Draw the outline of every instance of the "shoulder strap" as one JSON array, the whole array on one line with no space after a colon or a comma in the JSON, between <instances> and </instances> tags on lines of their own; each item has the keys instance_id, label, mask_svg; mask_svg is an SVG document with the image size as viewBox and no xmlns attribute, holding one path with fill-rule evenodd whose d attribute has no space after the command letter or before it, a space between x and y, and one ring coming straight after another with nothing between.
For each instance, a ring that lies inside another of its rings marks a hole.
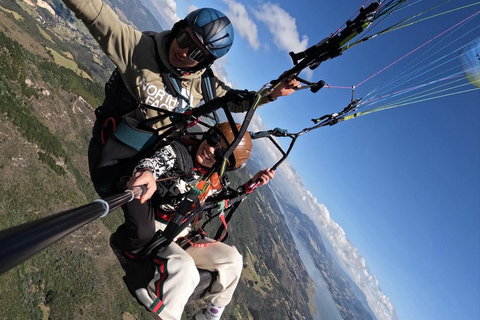
<instances>
[{"instance_id":1,"label":"shoulder strap","mask_svg":"<svg viewBox=\"0 0 480 320\"><path fill-rule=\"evenodd\" d=\"M217 80L212 71L211 68L206 68L205 72L202 75L202 77L201 88L204 102L207 102L216 98L216 80Z\"/></svg>"},{"instance_id":2,"label":"shoulder strap","mask_svg":"<svg viewBox=\"0 0 480 320\"><path fill-rule=\"evenodd\" d=\"M156 58L160 71L160 73L166 89L172 96L176 98L181 87L180 82L180 80L170 76L169 72L165 66L162 62L158 53L158 46L156 40L155 42L155 37L157 33L152 31L147 31L143 33L151 37L155 44L155 49Z\"/></svg>"},{"instance_id":3,"label":"shoulder strap","mask_svg":"<svg viewBox=\"0 0 480 320\"><path fill-rule=\"evenodd\" d=\"M178 98L178 93L181 87L181 85L179 82L180 80L176 78L170 76L170 74L163 69L160 74L161 74L162 79L167 92L171 94L174 98ZM161 67L165 67L161 63L160 61L159 64Z\"/></svg>"}]
</instances>

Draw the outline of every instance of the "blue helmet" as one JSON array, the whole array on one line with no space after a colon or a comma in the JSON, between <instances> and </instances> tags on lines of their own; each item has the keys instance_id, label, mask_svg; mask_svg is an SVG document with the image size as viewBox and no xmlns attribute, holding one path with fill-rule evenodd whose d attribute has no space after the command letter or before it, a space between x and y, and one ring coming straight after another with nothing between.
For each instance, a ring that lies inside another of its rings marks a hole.
<instances>
[{"instance_id":1,"label":"blue helmet","mask_svg":"<svg viewBox=\"0 0 480 320\"><path fill-rule=\"evenodd\" d=\"M198 38L212 55L216 59L220 58L226 54L232 46L234 38L234 29L229 19L222 13L216 9L208 8L201 8L203 9L198 9L190 13L185 17L185 21L193 30Z\"/></svg>"}]
</instances>

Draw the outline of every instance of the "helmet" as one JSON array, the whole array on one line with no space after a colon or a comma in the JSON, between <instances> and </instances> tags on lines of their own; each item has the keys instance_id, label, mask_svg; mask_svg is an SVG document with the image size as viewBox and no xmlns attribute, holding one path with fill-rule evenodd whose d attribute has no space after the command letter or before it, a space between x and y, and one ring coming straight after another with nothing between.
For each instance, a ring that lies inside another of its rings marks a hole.
<instances>
[{"instance_id":1,"label":"helmet","mask_svg":"<svg viewBox=\"0 0 480 320\"><path fill-rule=\"evenodd\" d=\"M186 23L192 28L198 38L212 55L216 60L226 54L232 46L234 38L234 29L229 19L224 14L217 10L210 8L201 8L203 9L198 9L188 14L185 18Z\"/></svg>"},{"instance_id":2,"label":"helmet","mask_svg":"<svg viewBox=\"0 0 480 320\"><path fill-rule=\"evenodd\" d=\"M251 153L252 147L252 142L250 134L247 130L243 137L233 152L229 159L228 169L231 170L237 169L243 167L249 158ZM209 129L219 134L222 138L226 140L229 145L235 140L236 133L233 132L232 127L229 122L223 122ZM235 124L238 132L242 126L240 124Z\"/></svg>"}]
</instances>

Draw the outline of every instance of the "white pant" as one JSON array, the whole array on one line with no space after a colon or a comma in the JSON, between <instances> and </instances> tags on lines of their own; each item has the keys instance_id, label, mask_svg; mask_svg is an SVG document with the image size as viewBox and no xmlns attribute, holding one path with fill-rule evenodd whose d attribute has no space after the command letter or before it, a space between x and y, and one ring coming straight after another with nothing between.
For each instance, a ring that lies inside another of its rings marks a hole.
<instances>
[{"instance_id":1,"label":"white pant","mask_svg":"<svg viewBox=\"0 0 480 320\"><path fill-rule=\"evenodd\" d=\"M172 243L158 252L154 261L156 270L154 277L150 282L148 288L136 290L136 294L140 301L163 320L179 320L183 312L185 305L199 282L199 274L197 268L212 271L217 271L218 275L206 296L213 304L223 307L230 302L241 275L244 260L235 247L219 242L205 247L190 247L184 250L176 243ZM214 242L210 238L196 243Z\"/></svg>"}]
</instances>

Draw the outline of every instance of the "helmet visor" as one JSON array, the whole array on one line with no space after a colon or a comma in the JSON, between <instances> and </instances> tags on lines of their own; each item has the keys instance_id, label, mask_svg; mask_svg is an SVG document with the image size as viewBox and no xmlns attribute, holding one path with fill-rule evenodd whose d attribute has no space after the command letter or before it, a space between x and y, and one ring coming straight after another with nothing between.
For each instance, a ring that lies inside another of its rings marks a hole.
<instances>
[{"instance_id":1,"label":"helmet visor","mask_svg":"<svg viewBox=\"0 0 480 320\"><path fill-rule=\"evenodd\" d=\"M177 34L176 39L178 46L182 49L188 48L188 50L187 57L193 61L198 62L200 62L206 58L207 56L204 51L201 50L195 43L189 34L184 30L182 30Z\"/></svg>"}]
</instances>

